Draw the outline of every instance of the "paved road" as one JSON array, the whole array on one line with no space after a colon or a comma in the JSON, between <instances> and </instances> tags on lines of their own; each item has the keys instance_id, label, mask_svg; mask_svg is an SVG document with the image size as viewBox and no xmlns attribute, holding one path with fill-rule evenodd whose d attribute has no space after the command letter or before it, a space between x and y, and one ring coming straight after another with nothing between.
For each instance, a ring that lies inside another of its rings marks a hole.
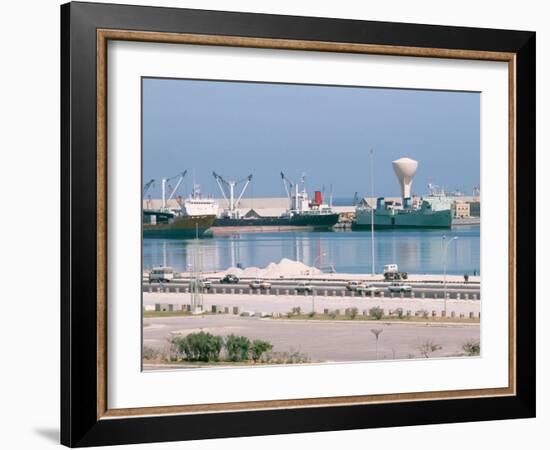
<instances>
[{"instance_id":1,"label":"paved road","mask_svg":"<svg viewBox=\"0 0 550 450\"><path fill-rule=\"evenodd\" d=\"M268 294L274 294L278 288L280 294L284 294L286 290L292 295L297 285L287 282L273 282L270 290L260 289L251 289L248 283L228 284L212 283L211 292L223 293L223 288L229 294L232 290L236 293L251 294L251 293L263 295ZM142 288L144 292L174 292L178 291L183 292L189 287L189 283L177 281L163 284L155 283L143 283ZM324 283L322 284L312 284L313 289L315 289L317 295L323 295L326 289L329 295L345 296L360 295L347 289L344 283ZM464 299L466 295L470 298L480 299L480 294L479 285L472 286L447 286L447 292L450 298L455 298L459 297ZM424 285L420 286L412 284L414 296L419 298L423 293L426 297L433 298L443 298L444 293L444 289L442 285ZM374 285L383 289L386 297L391 295L387 288L388 284L380 283L374 283ZM296 295L311 295L299 291ZM405 296L410 297L410 292Z\"/></svg>"},{"instance_id":2,"label":"paved road","mask_svg":"<svg viewBox=\"0 0 550 450\"><path fill-rule=\"evenodd\" d=\"M273 343L275 351L287 351L298 350L316 361L360 361L376 359L376 341L371 329L382 329L378 346L378 359L401 359L422 357L418 348L424 341L431 340L443 348L432 354L433 357L456 356L462 352L462 345L469 340L480 340L480 325L430 325L405 323L359 322L295 321L279 319L246 318L229 315L217 316L195 316L152 318L144 318L144 345L160 349L166 349L168 345L166 340L172 333L184 334L201 330L224 336L233 333L247 336L251 339L264 339Z\"/></svg>"},{"instance_id":3,"label":"paved road","mask_svg":"<svg viewBox=\"0 0 550 450\"><path fill-rule=\"evenodd\" d=\"M313 286L320 288L344 288L349 280L322 280L311 278L306 278L294 279L287 278L283 279L271 279L267 280L275 287L286 286L295 287L300 281L307 281ZM251 278L241 278L238 284L220 283L220 279L206 275L203 277L210 280L213 285L229 287L248 287L250 282L255 280ZM479 290L480 286L480 282L472 282L468 283L452 281L448 280L447 287L450 289L475 290ZM404 282L413 286L417 286L427 288L443 288L443 281L436 282L430 281L404 280ZM379 287L387 287L391 282L382 281L378 280L374 281L365 280L363 280L367 284ZM188 286L189 278L175 278L169 283L171 284ZM148 278L144 276L143 281L144 285L149 284Z\"/></svg>"}]
</instances>

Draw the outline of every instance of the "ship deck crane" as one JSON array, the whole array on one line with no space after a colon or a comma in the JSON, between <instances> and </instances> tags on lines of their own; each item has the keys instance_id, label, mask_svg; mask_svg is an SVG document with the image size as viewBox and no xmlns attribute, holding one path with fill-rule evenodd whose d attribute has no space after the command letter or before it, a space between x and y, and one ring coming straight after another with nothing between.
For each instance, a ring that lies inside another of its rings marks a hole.
<instances>
[{"instance_id":1,"label":"ship deck crane","mask_svg":"<svg viewBox=\"0 0 550 450\"><path fill-rule=\"evenodd\" d=\"M154 185L155 181L154 179L151 179L144 185L143 190L143 196L144 198L150 188Z\"/></svg>"},{"instance_id":2,"label":"ship deck crane","mask_svg":"<svg viewBox=\"0 0 550 450\"><path fill-rule=\"evenodd\" d=\"M302 173L300 180L300 182L302 185L302 190L303 191L299 192L299 185L289 180L281 170L281 177L290 202L290 210L303 211L307 209L307 205L308 199L306 190L305 185L305 178L306 174Z\"/></svg>"},{"instance_id":3,"label":"ship deck crane","mask_svg":"<svg viewBox=\"0 0 550 450\"><path fill-rule=\"evenodd\" d=\"M187 170L186 170L180 174L178 174L169 178L162 178L161 182L162 188L162 210L167 210L167 202L171 200L179 187L183 181L183 180L187 173ZM178 178L179 178L174 188L169 184L172 180ZM167 192L167 186L170 191L168 198L166 198Z\"/></svg>"},{"instance_id":4,"label":"ship deck crane","mask_svg":"<svg viewBox=\"0 0 550 450\"><path fill-rule=\"evenodd\" d=\"M144 200L150 188L154 185L155 181L154 179L151 179L144 185L143 190L143 195L142 197ZM147 209L151 209L151 197L150 194L147 198Z\"/></svg>"},{"instance_id":5,"label":"ship deck crane","mask_svg":"<svg viewBox=\"0 0 550 450\"><path fill-rule=\"evenodd\" d=\"M252 179L253 175L251 174L247 177L241 180L237 181L227 181L220 175L215 172L212 173L219 187L223 197L228 202L229 206L227 213L230 218L236 218L238 214L237 209L240 202L249 184ZM237 199L235 201L235 188L243 182L245 183Z\"/></svg>"},{"instance_id":6,"label":"ship deck crane","mask_svg":"<svg viewBox=\"0 0 550 450\"><path fill-rule=\"evenodd\" d=\"M282 171L280 173L286 193L290 203L289 208L292 209L292 192L294 185L294 183L288 179Z\"/></svg>"}]
</instances>

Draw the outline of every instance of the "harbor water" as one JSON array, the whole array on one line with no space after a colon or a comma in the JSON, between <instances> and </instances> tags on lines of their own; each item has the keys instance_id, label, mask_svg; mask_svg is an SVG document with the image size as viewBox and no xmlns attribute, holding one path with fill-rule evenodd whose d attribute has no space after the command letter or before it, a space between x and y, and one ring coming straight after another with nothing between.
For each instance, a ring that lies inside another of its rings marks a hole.
<instances>
[{"instance_id":1,"label":"harbor water","mask_svg":"<svg viewBox=\"0 0 550 450\"><path fill-rule=\"evenodd\" d=\"M179 271L193 271L193 253L198 250L201 256L201 271L221 271L231 267L264 267L273 262L278 262L283 258L301 261L307 265L319 267L325 272L334 271L341 273L371 273L371 233L367 231L361 232L305 232L243 233L193 240L143 239L143 268L147 270L155 266L168 265ZM398 230L378 231L374 232L376 273L381 273L385 264L398 264L400 270L416 274L443 274L445 261L445 247L447 247L446 265L448 274L480 275L480 225L454 227L449 230ZM454 236L458 239L446 245Z\"/></svg>"}]
</instances>

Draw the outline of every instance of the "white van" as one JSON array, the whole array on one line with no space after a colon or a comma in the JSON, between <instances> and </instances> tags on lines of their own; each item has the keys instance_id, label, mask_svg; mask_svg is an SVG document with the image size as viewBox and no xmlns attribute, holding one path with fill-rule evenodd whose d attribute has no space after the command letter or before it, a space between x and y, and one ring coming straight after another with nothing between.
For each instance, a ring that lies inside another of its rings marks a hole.
<instances>
[{"instance_id":1,"label":"white van","mask_svg":"<svg viewBox=\"0 0 550 450\"><path fill-rule=\"evenodd\" d=\"M397 273L398 271L398 265L396 264L386 264L388 265L384 265L384 274L389 273Z\"/></svg>"}]
</instances>

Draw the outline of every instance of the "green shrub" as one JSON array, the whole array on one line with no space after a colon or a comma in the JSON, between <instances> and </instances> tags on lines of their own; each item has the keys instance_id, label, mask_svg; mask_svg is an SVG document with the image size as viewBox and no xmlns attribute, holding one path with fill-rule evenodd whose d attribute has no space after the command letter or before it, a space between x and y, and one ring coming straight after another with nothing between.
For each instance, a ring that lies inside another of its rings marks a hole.
<instances>
[{"instance_id":1,"label":"green shrub","mask_svg":"<svg viewBox=\"0 0 550 450\"><path fill-rule=\"evenodd\" d=\"M235 362L248 360L248 356L251 345L250 341L247 337L243 336L239 336L232 334L227 336L225 340L225 347L227 354L229 360Z\"/></svg>"},{"instance_id":2,"label":"green shrub","mask_svg":"<svg viewBox=\"0 0 550 450\"><path fill-rule=\"evenodd\" d=\"M197 333L191 333L184 337L178 336L173 338L172 342L177 354L190 361L203 361L201 362L217 361L221 350L223 346L223 340L220 336L216 336L201 331Z\"/></svg>"},{"instance_id":3,"label":"green shrub","mask_svg":"<svg viewBox=\"0 0 550 450\"><path fill-rule=\"evenodd\" d=\"M442 349L442 346L430 339L428 339L424 341L418 346L419 353L426 358L429 358L430 354Z\"/></svg>"},{"instance_id":4,"label":"green shrub","mask_svg":"<svg viewBox=\"0 0 550 450\"><path fill-rule=\"evenodd\" d=\"M297 351L292 350L289 352L267 352L261 357L262 362L270 364L295 364L306 363L311 361L308 355Z\"/></svg>"},{"instance_id":5,"label":"green shrub","mask_svg":"<svg viewBox=\"0 0 550 450\"><path fill-rule=\"evenodd\" d=\"M468 356L479 356L480 354L480 341L467 341L462 347Z\"/></svg>"},{"instance_id":6,"label":"green shrub","mask_svg":"<svg viewBox=\"0 0 550 450\"><path fill-rule=\"evenodd\" d=\"M313 311L312 311L308 313L308 317L313 318L315 316L315 312Z\"/></svg>"},{"instance_id":7,"label":"green shrub","mask_svg":"<svg viewBox=\"0 0 550 450\"><path fill-rule=\"evenodd\" d=\"M352 321L358 314L358 309L355 307L354 307L349 310L350 319L351 317Z\"/></svg>"},{"instance_id":8,"label":"green shrub","mask_svg":"<svg viewBox=\"0 0 550 450\"><path fill-rule=\"evenodd\" d=\"M384 312L383 309L378 306L374 307L369 309L369 315L375 319L376 320L381 320Z\"/></svg>"},{"instance_id":9,"label":"green shrub","mask_svg":"<svg viewBox=\"0 0 550 450\"><path fill-rule=\"evenodd\" d=\"M335 319L337 316L335 312L333 311L331 311L329 315L331 319Z\"/></svg>"},{"instance_id":10,"label":"green shrub","mask_svg":"<svg viewBox=\"0 0 550 450\"><path fill-rule=\"evenodd\" d=\"M404 313L403 308L397 308L395 311L395 313L400 319L403 318Z\"/></svg>"},{"instance_id":11,"label":"green shrub","mask_svg":"<svg viewBox=\"0 0 550 450\"><path fill-rule=\"evenodd\" d=\"M293 307L292 309L292 313L296 315L300 315L301 313L301 307L297 306L299 307Z\"/></svg>"},{"instance_id":12,"label":"green shrub","mask_svg":"<svg viewBox=\"0 0 550 450\"><path fill-rule=\"evenodd\" d=\"M145 346L144 345L142 355L144 360L157 360L161 358L162 354L157 350L151 347Z\"/></svg>"},{"instance_id":13,"label":"green shrub","mask_svg":"<svg viewBox=\"0 0 550 450\"><path fill-rule=\"evenodd\" d=\"M250 349L250 354L254 362L258 362L262 357L263 354L273 349L273 345L267 341L259 340L253 340Z\"/></svg>"},{"instance_id":14,"label":"green shrub","mask_svg":"<svg viewBox=\"0 0 550 450\"><path fill-rule=\"evenodd\" d=\"M294 364L301 363L305 363L310 361L310 358L304 353L299 352L301 351L295 350L291 350L289 356L287 363Z\"/></svg>"}]
</instances>

